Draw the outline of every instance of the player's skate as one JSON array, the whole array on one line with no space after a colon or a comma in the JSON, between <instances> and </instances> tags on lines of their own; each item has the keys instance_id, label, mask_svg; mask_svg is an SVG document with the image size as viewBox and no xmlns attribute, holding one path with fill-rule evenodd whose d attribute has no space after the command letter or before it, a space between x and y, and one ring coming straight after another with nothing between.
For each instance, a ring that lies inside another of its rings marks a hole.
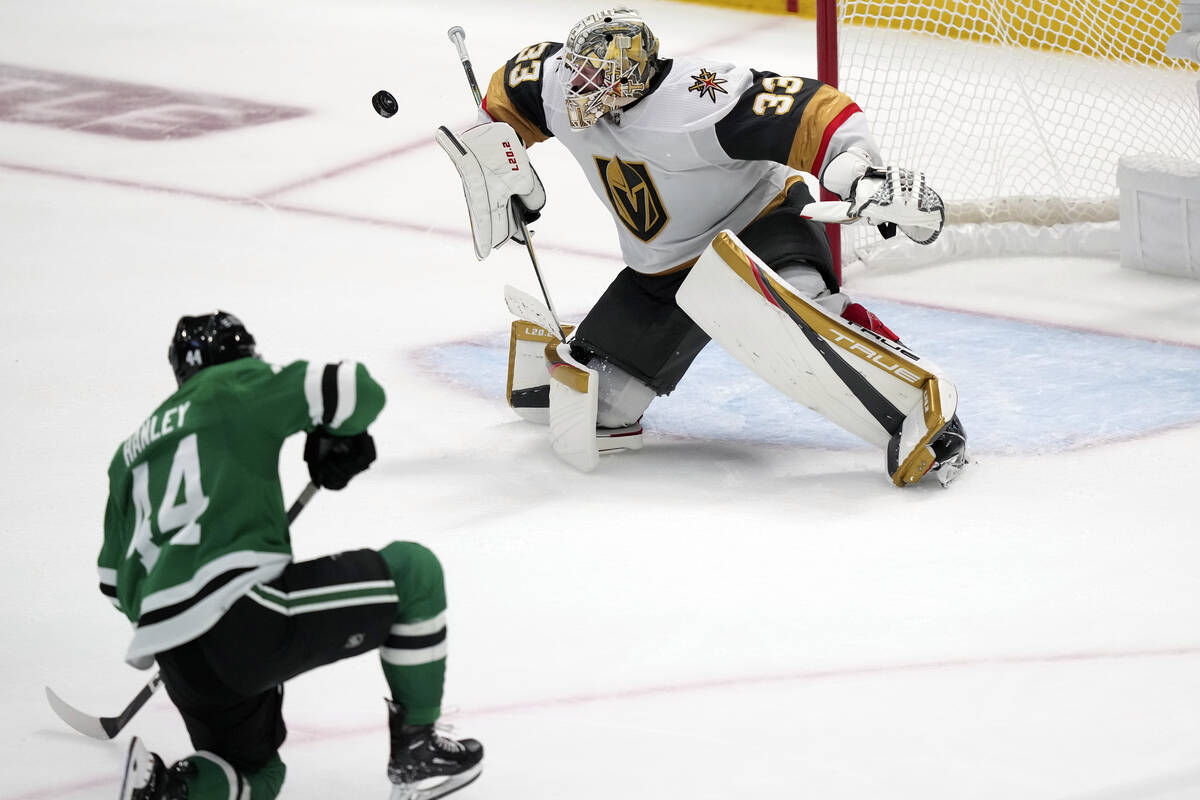
<instances>
[{"instance_id":1,"label":"player's skate","mask_svg":"<svg viewBox=\"0 0 1200 800\"><path fill-rule=\"evenodd\" d=\"M128 752L119 800L185 800L188 791L184 777L189 768L188 762L182 760L168 769L158 755L147 750L139 738L133 737Z\"/></svg>"},{"instance_id":2,"label":"player's skate","mask_svg":"<svg viewBox=\"0 0 1200 800\"><path fill-rule=\"evenodd\" d=\"M433 800L462 788L476 779L482 771L483 747L474 739L456 740L439 734L432 725L404 725L402 710L392 702L388 702L391 739L391 755L388 765L388 776L394 786L389 800Z\"/></svg>"}]
</instances>

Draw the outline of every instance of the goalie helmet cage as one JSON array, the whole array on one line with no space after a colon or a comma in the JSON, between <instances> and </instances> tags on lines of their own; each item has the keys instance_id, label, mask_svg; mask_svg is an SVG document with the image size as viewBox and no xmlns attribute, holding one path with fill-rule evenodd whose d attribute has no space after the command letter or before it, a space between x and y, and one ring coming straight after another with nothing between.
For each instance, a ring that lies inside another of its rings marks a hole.
<instances>
[{"instance_id":1,"label":"goalie helmet cage","mask_svg":"<svg viewBox=\"0 0 1200 800\"><path fill-rule=\"evenodd\" d=\"M866 113L886 161L924 171L947 205L947 228L937 243L924 249L899 236L885 242L867 225L845 226L842 235L842 262L907 263L986 254L1062 254L1115 253L1119 249L1117 167L1121 156L1158 153L1200 161L1200 104L1197 97L1198 64L1164 55L1167 40L1180 30L1179 0L817 0L818 78L847 92Z\"/></svg>"}]
</instances>

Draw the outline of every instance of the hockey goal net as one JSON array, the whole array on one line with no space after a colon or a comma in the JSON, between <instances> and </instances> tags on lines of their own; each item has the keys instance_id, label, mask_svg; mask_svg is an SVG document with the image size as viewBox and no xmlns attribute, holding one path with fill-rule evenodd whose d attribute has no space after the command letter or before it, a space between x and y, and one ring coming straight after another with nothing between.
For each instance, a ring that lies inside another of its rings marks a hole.
<instances>
[{"instance_id":1,"label":"hockey goal net","mask_svg":"<svg viewBox=\"0 0 1200 800\"><path fill-rule=\"evenodd\" d=\"M1200 104L1197 93L1197 64L1165 55L1166 41L1180 29L1179 0L823 0L827 20L836 19L836 72L838 85L864 109L887 161L923 171L946 202L948 224L943 239L922 254L905 242L879 246L879 236L864 225L847 226L843 235L844 261L937 258L996 253L1098 252L1116 249L1118 216L1117 163L1122 156L1161 152L1200 161Z\"/></svg>"}]
</instances>

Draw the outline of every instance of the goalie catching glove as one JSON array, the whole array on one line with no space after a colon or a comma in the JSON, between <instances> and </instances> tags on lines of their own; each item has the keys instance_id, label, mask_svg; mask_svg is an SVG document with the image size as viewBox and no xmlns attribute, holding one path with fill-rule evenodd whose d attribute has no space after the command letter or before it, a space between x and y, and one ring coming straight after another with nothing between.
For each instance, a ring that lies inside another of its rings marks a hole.
<instances>
[{"instance_id":1,"label":"goalie catching glove","mask_svg":"<svg viewBox=\"0 0 1200 800\"><path fill-rule=\"evenodd\" d=\"M443 126L438 128L434 138L453 162L462 180L477 258L482 261L495 249L512 237L520 241L521 222L533 222L547 201L543 185L529 161L526 149L513 128L504 122L491 122L472 127L456 136Z\"/></svg>"},{"instance_id":2,"label":"goalie catching glove","mask_svg":"<svg viewBox=\"0 0 1200 800\"><path fill-rule=\"evenodd\" d=\"M821 177L822 186L844 199L840 201L810 203L802 211L806 217L822 222L842 223L862 219L875 226L896 225L907 237L920 244L929 244L936 240L944 224L945 212L941 198L925 181L925 174L893 166L883 167L873 166L867 152L852 147L834 158L826 167Z\"/></svg>"}]
</instances>

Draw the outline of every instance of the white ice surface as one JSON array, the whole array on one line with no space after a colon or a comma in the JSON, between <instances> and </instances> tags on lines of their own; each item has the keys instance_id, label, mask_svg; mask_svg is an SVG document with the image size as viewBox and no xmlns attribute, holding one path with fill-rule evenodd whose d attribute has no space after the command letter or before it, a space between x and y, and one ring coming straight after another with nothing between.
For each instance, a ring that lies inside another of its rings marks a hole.
<instances>
[{"instance_id":1,"label":"white ice surface","mask_svg":"<svg viewBox=\"0 0 1200 800\"><path fill-rule=\"evenodd\" d=\"M129 629L94 588L109 455L173 385L164 352L177 316L225 307L245 318L269 360L356 358L368 364L390 395L375 429L381 460L342 494L320 493L293 528L298 558L412 537L435 549L448 571L451 641L445 718L487 746L486 771L462 800L689 798L1180 800L1200 796L1200 541L1196 497L1200 372L1177 369L1172 424L1162 428L1155 390L1046 391L1057 407L1004 411L1011 371L1025 393L1084 375L1121 377L1130 364L1092 353L1034 374L1016 368L1057 356L1031 336L988 345L975 395L963 384L963 406L978 405L979 460L953 487L892 488L869 447L775 440L747 414L742 435L725 425L724 385L696 374L656 407L642 452L606 457L595 474L574 474L553 457L542 429L512 416L499 383L481 389L438 361L452 344L501 341L510 321L500 293L506 282L537 292L524 252L511 246L476 264L456 175L431 138L436 125L465 126L474 112L445 29L462 24L481 80L520 46L562 35L592 5L579 2L296 0L93 3L0 0L0 62L308 109L299 119L178 141L142 142L0 121L0 362L5 440L0 461L0 527L3 537L0 798L113 797L129 732L172 759L188 753L185 731L165 696L157 696L117 741L99 744L66 729L44 702L44 684L91 713L115 714L146 678L121 664ZM999 259L848 276L847 290L863 300L1044 326L1052 350L1064 334L1144 343L1139 369L1155 367L1154 342L1176 356L1200 348L1200 284L1125 270L1094 260ZM385 797L385 686L372 656L304 675L288 686L285 798ZM610 220L563 149L550 142L531 151L551 198L537 229L539 253L557 308L576 321L620 266ZM784 73L814 74L811 22L653 0L642 2L669 54L694 52ZM1145 425L1057 448L1024 439L1020 417L1034 413L1068 431L1134 407ZM900 331L936 360L943 349L970 354L970 330L941 346L931 329ZM285 492L298 493L306 478L297 440L282 453ZM402 114L385 121L370 110L370 94L386 86L402 101Z\"/></svg>"}]
</instances>

